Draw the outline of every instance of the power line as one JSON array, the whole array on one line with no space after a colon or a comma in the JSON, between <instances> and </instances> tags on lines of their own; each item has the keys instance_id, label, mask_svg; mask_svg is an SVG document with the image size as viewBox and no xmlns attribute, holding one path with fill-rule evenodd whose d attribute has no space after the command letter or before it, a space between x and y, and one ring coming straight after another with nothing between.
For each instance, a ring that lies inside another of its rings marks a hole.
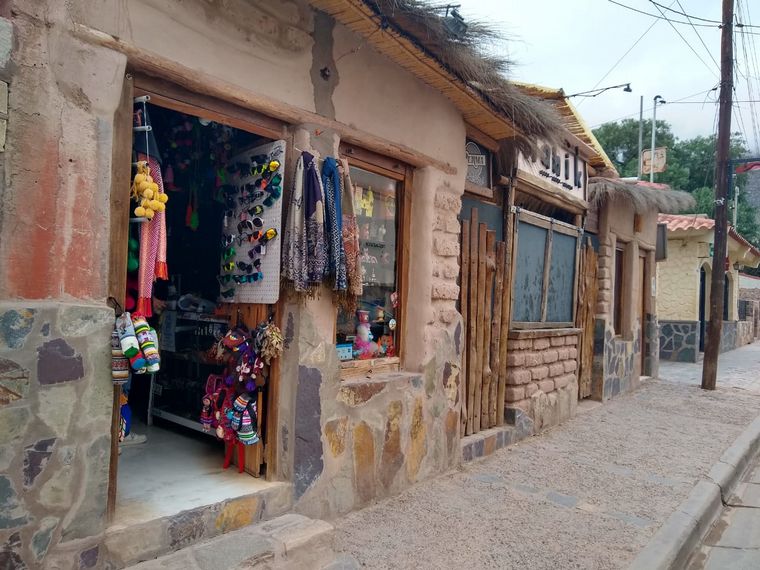
<instances>
[{"instance_id":1,"label":"power line","mask_svg":"<svg viewBox=\"0 0 760 570\"><path fill-rule=\"evenodd\" d=\"M648 0L656 6L666 10L686 17L691 20L697 20L714 24L721 25L721 22L716 20L707 19L687 14L685 11L679 11L669 7L663 5L658 3L653 0ZM678 2L679 6L681 10L685 10L683 6Z\"/></svg>"},{"instance_id":2,"label":"power line","mask_svg":"<svg viewBox=\"0 0 760 570\"><path fill-rule=\"evenodd\" d=\"M755 42L754 37L744 30L740 28L740 32L744 55L747 75L745 77L750 101L756 98L756 94L760 95L760 79L757 78L760 73L760 65L757 58L757 46ZM760 122L757 118L757 114L754 106L750 106L750 116L753 127L755 139L755 148L760 150ZM749 6L742 6L741 0L738 0L738 6L739 14L742 19L746 19L751 26L751 12ZM755 89L753 87L753 78L756 82ZM748 43L750 45L749 54L747 47ZM749 75L754 70L755 76Z\"/></svg>"},{"instance_id":3,"label":"power line","mask_svg":"<svg viewBox=\"0 0 760 570\"><path fill-rule=\"evenodd\" d=\"M622 61L639 43L657 23L656 19L635 41L628 49L597 82L593 87L595 89L611 74ZM577 107L580 108L586 99L582 99L578 103ZM614 4L620 4L613 0L608 0Z\"/></svg>"},{"instance_id":4,"label":"power line","mask_svg":"<svg viewBox=\"0 0 760 570\"><path fill-rule=\"evenodd\" d=\"M684 13L691 24L692 28L715 65L718 70L720 70L720 66L710 50L706 44L700 33L691 21L690 17ZM680 0L676 0L680 8L684 10ZM657 6L659 10L659 5L657 5ZM649 0L652 1L654 4L653 0Z\"/></svg>"},{"instance_id":5,"label":"power line","mask_svg":"<svg viewBox=\"0 0 760 570\"><path fill-rule=\"evenodd\" d=\"M668 102L667 104L672 104L681 103L690 98L700 95L704 95L716 90L718 87L714 87L707 90L702 91L677 99ZM634 117L639 115L639 111L621 116L614 119L604 121L601 123L596 124L591 127L593 129L606 123L617 122L623 119ZM686 102L689 103L694 103L705 104L706 102L695 101L693 102ZM654 107L650 107L644 110L647 111L651 111ZM716 102L711 101L711 103L715 103Z\"/></svg>"},{"instance_id":6,"label":"power line","mask_svg":"<svg viewBox=\"0 0 760 570\"><path fill-rule=\"evenodd\" d=\"M694 54L703 64L710 72L717 76L712 69L702 58L681 33L675 26L671 20L665 16L664 12L657 6L656 6L658 10L661 14L664 19L668 22L673 29ZM720 70L720 66L718 65L718 70ZM690 24L694 27L693 23ZM701 41L701 35L700 38Z\"/></svg>"},{"instance_id":7,"label":"power line","mask_svg":"<svg viewBox=\"0 0 760 570\"><path fill-rule=\"evenodd\" d=\"M649 16L658 20L667 20L680 24L688 25L691 23L677 20L670 20L664 16L658 16L655 14L634 8L616 1L617 0L607 0L610 2L617 5L632 11L645 15ZM693 24L701 27L706 27L713 28L720 27L719 25L707 24L699 24Z\"/></svg>"}]
</instances>

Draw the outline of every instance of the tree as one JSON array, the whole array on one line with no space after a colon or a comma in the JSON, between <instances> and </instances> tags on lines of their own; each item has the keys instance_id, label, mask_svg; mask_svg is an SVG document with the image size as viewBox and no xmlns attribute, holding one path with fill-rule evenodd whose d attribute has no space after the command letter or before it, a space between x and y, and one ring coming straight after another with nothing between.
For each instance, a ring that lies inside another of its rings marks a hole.
<instances>
[{"instance_id":1,"label":"tree","mask_svg":"<svg viewBox=\"0 0 760 570\"><path fill-rule=\"evenodd\" d=\"M669 123L657 120L656 145L667 147L667 168L665 172L656 174L655 181L667 184L675 189L687 191L693 194L697 203L692 213L713 214L716 135L698 136L691 139L679 140L673 133ZM638 120L627 119L618 123L606 123L592 131L618 170L621 177L636 177L638 169ZM736 176L735 186L739 193L737 220L737 231L753 243L760 244L760 229L757 210L749 204L741 191L746 181L746 175ZM731 143L731 158L746 156L749 152L740 133L733 133ZM643 124L645 149L650 147L647 142L651 140L651 119ZM729 211L730 220L733 214Z\"/></svg>"}]
</instances>

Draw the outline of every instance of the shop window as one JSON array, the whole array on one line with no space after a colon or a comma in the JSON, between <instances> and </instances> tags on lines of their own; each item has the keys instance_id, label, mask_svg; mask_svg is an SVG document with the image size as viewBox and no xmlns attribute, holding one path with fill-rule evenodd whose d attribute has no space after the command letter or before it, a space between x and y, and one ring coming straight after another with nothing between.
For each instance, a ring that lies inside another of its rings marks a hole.
<instances>
[{"instance_id":1,"label":"shop window","mask_svg":"<svg viewBox=\"0 0 760 570\"><path fill-rule=\"evenodd\" d=\"M336 329L336 347L344 368L356 368L361 361L374 361L381 358L397 364L400 351L399 338L401 317L400 272L400 244L399 235L402 209L403 179L392 172L382 173L374 172L369 165L359 166L351 160L350 173L353 186L359 241L363 291L353 314L339 308Z\"/></svg>"},{"instance_id":2,"label":"shop window","mask_svg":"<svg viewBox=\"0 0 760 570\"><path fill-rule=\"evenodd\" d=\"M513 325L517 328L553 327L572 326L575 316L576 283L578 252L578 228L554 220L522 211L517 214L515 239L516 251L514 260L515 276L513 287Z\"/></svg>"},{"instance_id":3,"label":"shop window","mask_svg":"<svg viewBox=\"0 0 760 570\"><path fill-rule=\"evenodd\" d=\"M623 308L624 270L625 252L623 247L618 247L615 252L615 259L613 293L613 325L615 333L619 335L623 332Z\"/></svg>"}]
</instances>

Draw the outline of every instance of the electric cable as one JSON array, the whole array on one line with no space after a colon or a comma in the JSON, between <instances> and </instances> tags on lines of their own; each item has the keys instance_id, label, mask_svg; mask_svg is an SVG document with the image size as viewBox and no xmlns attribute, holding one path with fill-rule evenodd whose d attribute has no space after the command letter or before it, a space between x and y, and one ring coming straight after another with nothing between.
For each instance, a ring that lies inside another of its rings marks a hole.
<instances>
[{"instance_id":1,"label":"electric cable","mask_svg":"<svg viewBox=\"0 0 760 570\"><path fill-rule=\"evenodd\" d=\"M677 34L683 41L706 68L717 77L719 76L712 69L704 60L687 40L675 26L671 20L665 16L664 12L657 6L656 6L664 18L670 25ZM720 67L718 64L718 72L720 72ZM691 25L694 26L693 22Z\"/></svg>"}]
</instances>

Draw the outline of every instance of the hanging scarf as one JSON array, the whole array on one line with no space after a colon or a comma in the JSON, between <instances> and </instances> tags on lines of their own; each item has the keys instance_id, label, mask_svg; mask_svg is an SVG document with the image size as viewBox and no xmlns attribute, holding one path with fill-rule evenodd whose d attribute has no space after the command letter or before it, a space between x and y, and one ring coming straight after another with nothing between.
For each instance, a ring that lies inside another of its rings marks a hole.
<instances>
[{"instance_id":1,"label":"hanging scarf","mask_svg":"<svg viewBox=\"0 0 760 570\"><path fill-rule=\"evenodd\" d=\"M304 208L307 252L306 263L307 283L312 286L317 285L323 281L327 264L327 250L325 240L324 192L318 171L315 157L309 153L303 151L304 163Z\"/></svg>"},{"instance_id":2,"label":"hanging scarf","mask_svg":"<svg viewBox=\"0 0 760 570\"><path fill-rule=\"evenodd\" d=\"M324 162L322 170L322 181L325 197L326 221L326 240L328 252L327 276L334 276L333 290L340 292L345 292L347 288L346 259L342 235L341 181L337 161L331 157L327 157Z\"/></svg>"},{"instance_id":3,"label":"hanging scarf","mask_svg":"<svg viewBox=\"0 0 760 570\"><path fill-rule=\"evenodd\" d=\"M350 314L355 310L357 298L363 294L363 290L361 273L359 237L355 212L354 189L350 178L348 162L343 158L340 166L341 171L342 217L342 234L347 280L347 293L345 307Z\"/></svg>"},{"instance_id":4,"label":"hanging scarf","mask_svg":"<svg viewBox=\"0 0 760 570\"><path fill-rule=\"evenodd\" d=\"M297 160L289 206L287 219L283 234L282 271L283 279L291 282L294 290L298 293L305 293L308 289L306 274L306 237L304 217L304 188L305 170L303 155Z\"/></svg>"},{"instance_id":5,"label":"hanging scarf","mask_svg":"<svg viewBox=\"0 0 760 570\"><path fill-rule=\"evenodd\" d=\"M148 317L152 317L152 294L153 282L157 279L168 280L168 269L166 261L167 249L167 242L165 212L157 212L152 219L141 224L140 245L140 259L138 279L138 297L136 313ZM159 162L154 158L140 154L138 159L142 161L148 160L151 176L159 187L159 194L164 192L163 182Z\"/></svg>"}]
</instances>

